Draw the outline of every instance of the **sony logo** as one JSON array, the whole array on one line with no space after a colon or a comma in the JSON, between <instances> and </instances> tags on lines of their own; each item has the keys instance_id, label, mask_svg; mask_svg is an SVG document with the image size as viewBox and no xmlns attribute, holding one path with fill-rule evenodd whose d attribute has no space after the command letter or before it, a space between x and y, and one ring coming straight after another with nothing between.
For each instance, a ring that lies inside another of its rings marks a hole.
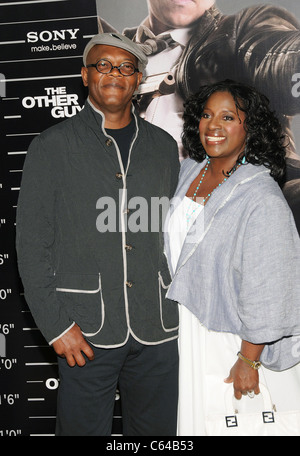
<instances>
[{"instance_id":1,"label":"sony logo","mask_svg":"<svg viewBox=\"0 0 300 456\"><path fill-rule=\"evenodd\" d=\"M46 42L62 40L66 40L68 38L72 40L78 39L77 38L77 33L78 33L80 29L67 29L63 30L58 30L48 31L46 30L39 33L37 32L32 31L27 33L27 42L31 43L35 43L39 41Z\"/></svg>"}]
</instances>

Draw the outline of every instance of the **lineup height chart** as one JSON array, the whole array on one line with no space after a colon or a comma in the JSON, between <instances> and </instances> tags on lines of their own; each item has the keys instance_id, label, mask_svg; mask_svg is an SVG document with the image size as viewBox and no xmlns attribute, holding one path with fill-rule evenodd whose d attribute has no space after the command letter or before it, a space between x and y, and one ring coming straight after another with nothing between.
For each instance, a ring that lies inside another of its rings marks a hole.
<instances>
[{"instance_id":1,"label":"lineup height chart","mask_svg":"<svg viewBox=\"0 0 300 456\"><path fill-rule=\"evenodd\" d=\"M80 76L83 50L89 39L99 31L95 0L38 0L34 1L0 1L0 117L1 121L0 136L0 199L0 393L0 436L54 436L57 392L59 384L56 355L37 329L23 295L22 285L18 275L15 247L15 225L16 209L22 174L22 170L28 147L32 140L45 129L77 113L83 106L86 96Z\"/></svg>"}]
</instances>

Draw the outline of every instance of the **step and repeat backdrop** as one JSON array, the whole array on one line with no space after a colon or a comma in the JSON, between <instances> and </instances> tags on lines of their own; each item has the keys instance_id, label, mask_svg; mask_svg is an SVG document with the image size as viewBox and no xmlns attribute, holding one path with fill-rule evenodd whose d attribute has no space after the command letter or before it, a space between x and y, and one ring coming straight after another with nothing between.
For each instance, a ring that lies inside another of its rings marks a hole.
<instances>
[{"instance_id":1,"label":"step and repeat backdrop","mask_svg":"<svg viewBox=\"0 0 300 456\"><path fill-rule=\"evenodd\" d=\"M131 32L148 17L151 8L164 7L166 12L171 4L170 0L58 0L7 1L0 1L0 196L1 200L0 211L0 436L53 436L55 431L56 399L59 382L56 356L44 339L36 326L24 298L22 286L18 273L15 249L15 217L24 161L30 142L45 129L74 115L81 110L87 95L81 81L80 73L83 49L92 36L109 25L120 32L130 28ZM299 156L300 144L300 65L297 70L290 62L291 71L286 81L292 108L289 114L295 143L295 151ZM300 6L298 0L281 2L293 17L293 34L291 58L294 62L300 55ZM218 0L216 4L224 14L234 14L240 9L260 2L246 1ZM122 431L120 402L117 394L113 433L118 436ZM264 20L273 24L280 20L269 16ZM259 3L280 6L278 0ZM299 174L295 173L294 184L300 185ZM203 0L194 0L199 4ZM265 34L269 33L266 25ZM276 42L273 46L276 53ZM299 194L299 186L295 193Z\"/></svg>"}]
</instances>

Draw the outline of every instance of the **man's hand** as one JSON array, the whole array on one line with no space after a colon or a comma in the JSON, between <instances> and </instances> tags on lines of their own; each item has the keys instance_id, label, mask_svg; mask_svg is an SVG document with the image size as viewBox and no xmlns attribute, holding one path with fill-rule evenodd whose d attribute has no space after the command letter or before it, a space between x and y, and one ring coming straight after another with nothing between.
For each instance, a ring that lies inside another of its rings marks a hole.
<instances>
[{"instance_id":1,"label":"man's hand","mask_svg":"<svg viewBox=\"0 0 300 456\"><path fill-rule=\"evenodd\" d=\"M94 359L94 353L92 349L83 336L80 328L76 323L68 332L52 344L55 351L58 356L66 358L67 362L70 367L74 367L76 364L81 367L85 365L86 363L85 359L82 353L84 353L90 361Z\"/></svg>"}]
</instances>

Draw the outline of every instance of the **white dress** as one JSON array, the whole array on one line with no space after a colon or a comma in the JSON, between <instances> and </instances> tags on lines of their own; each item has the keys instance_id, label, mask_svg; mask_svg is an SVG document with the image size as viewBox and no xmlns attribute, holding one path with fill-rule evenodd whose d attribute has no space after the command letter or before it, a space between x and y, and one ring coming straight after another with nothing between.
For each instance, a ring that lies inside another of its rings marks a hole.
<instances>
[{"instance_id":1,"label":"white dress","mask_svg":"<svg viewBox=\"0 0 300 456\"><path fill-rule=\"evenodd\" d=\"M207 416L222 413L226 414L226 408L225 397L230 388L233 396L233 385L224 382L237 359L237 353L241 347L241 339L234 334L209 331L201 323L185 306L180 305L179 348L180 363L179 374L178 436L207 436L205 420ZM259 370L260 382L267 386L271 396L272 401L278 412L300 410L300 363L296 366L283 372L275 372L263 367ZM170 236L171 260L173 270L175 270L187 232L192 224L204 207L185 197L170 218L168 230ZM240 412L260 411L262 407L262 398L260 394L252 399L244 395L239 403ZM187 212L191 217L188 225L186 216Z\"/></svg>"}]
</instances>

